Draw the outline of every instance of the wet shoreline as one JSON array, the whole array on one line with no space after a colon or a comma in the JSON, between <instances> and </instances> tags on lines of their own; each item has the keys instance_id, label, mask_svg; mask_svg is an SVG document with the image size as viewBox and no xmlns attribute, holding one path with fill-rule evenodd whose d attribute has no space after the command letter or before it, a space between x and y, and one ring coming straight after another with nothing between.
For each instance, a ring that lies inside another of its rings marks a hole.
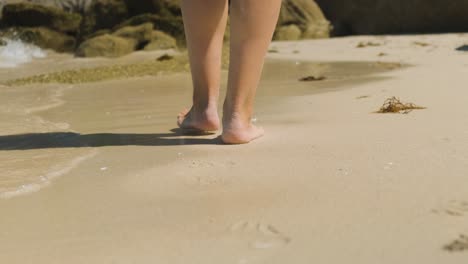
<instances>
[{"instance_id":1,"label":"wet shoreline","mask_svg":"<svg viewBox=\"0 0 468 264\"><path fill-rule=\"evenodd\" d=\"M177 133L171 132L174 114L187 104L190 96L190 77L188 73L162 74L138 77L77 84L46 84L32 83L27 85L4 87L2 92L11 91L11 95L5 94L2 98L3 102L13 102L10 106L2 109L3 124L8 124L9 129L1 131L0 142L0 155L5 156L3 168L4 177L0 177L0 197L4 198L39 190L41 186L49 185L50 175L57 175L56 171L67 172L87 157L92 158L100 147L123 145L134 145L147 146L188 144L190 140ZM316 63L303 61L267 60L258 97L258 113L265 113L270 108L277 108L285 98L342 89L342 85L377 80L377 74L385 71L371 63ZM316 82L300 82L299 78L311 74L328 76L325 80ZM23 170L23 175L15 175L19 179L14 187L8 175L21 168L32 167L31 171ZM274 120L260 114L258 120L270 122ZM40 171L32 164L43 164L44 168ZM209 141L192 139L195 144ZM40 157L42 161L31 159L30 155ZM15 112L23 118L12 116ZM73 71L79 75L81 71ZM164 137L156 136L155 132ZM50 124L44 129L44 124ZM47 170L48 165L52 170Z\"/></svg>"}]
</instances>

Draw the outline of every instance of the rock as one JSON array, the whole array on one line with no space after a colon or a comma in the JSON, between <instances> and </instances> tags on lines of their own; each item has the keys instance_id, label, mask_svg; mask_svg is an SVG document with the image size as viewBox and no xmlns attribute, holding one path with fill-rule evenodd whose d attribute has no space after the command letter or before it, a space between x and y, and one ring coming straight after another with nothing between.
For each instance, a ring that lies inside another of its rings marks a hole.
<instances>
[{"instance_id":1,"label":"rock","mask_svg":"<svg viewBox=\"0 0 468 264\"><path fill-rule=\"evenodd\" d=\"M153 33L153 24L151 23L146 23L141 25L135 26L127 26L120 29L114 32L113 35L124 38L128 38L133 39L137 42L137 46L138 46L142 47L149 43L152 39Z\"/></svg>"},{"instance_id":2,"label":"rock","mask_svg":"<svg viewBox=\"0 0 468 264\"><path fill-rule=\"evenodd\" d=\"M93 1L94 0L26 0L29 2L36 4L55 7L65 11L70 12L84 14L88 9Z\"/></svg>"},{"instance_id":3,"label":"rock","mask_svg":"<svg viewBox=\"0 0 468 264\"><path fill-rule=\"evenodd\" d=\"M157 22L155 26L155 29L162 31L172 36L176 39L178 43L185 43L186 39L185 38L184 26L183 24L182 17L161 17Z\"/></svg>"},{"instance_id":4,"label":"rock","mask_svg":"<svg viewBox=\"0 0 468 264\"><path fill-rule=\"evenodd\" d=\"M301 38L324 38L329 37L331 28L329 23L319 7L313 0L283 0L282 7L275 36L278 36L279 30L283 31L280 36L284 36L285 30L291 33L297 32L296 28L299 28L301 32ZM292 27L288 28L283 27L291 25L295 25L298 27L293 29Z\"/></svg>"},{"instance_id":5,"label":"rock","mask_svg":"<svg viewBox=\"0 0 468 264\"><path fill-rule=\"evenodd\" d=\"M2 14L3 8L4 6L9 4L22 2L25 0L1 0L0 3L0 19L2 18Z\"/></svg>"},{"instance_id":6,"label":"rock","mask_svg":"<svg viewBox=\"0 0 468 264\"><path fill-rule=\"evenodd\" d=\"M145 51L161 50L168 49L172 49L177 47L177 44L175 39L169 35L161 31L156 30L152 32L151 40L144 48Z\"/></svg>"},{"instance_id":7,"label":"rock","mask_svg":"<svg viewBox=\"0 0 468 264\"><path fill-rule=\"evenodd\" d=\"M33 44L41 48L46 49L50 49L54 50L58 52L71 52L75 49L76 43L75 38L60 32L54 31L50 29L43 27L38 27L34 28L11 28L5 31L1 32L2 36L13 39L19 39L25 42Z\"/></svg>"},{"instance_id":8,"label":"rock","mask_svg":"<svg viewBox=\"0 0 468 264\"><path fill-rule=\"evenodd\" d=\"M114 27L114 30L117 30L123 27L130 26L135 26L140 25L146 23L151 23L154 25L156 25L160 19L160 16L156 14L147 13L134 16L126 20L119 24Z\"/></svg>"},{"instance_id":9,"label":"rock","mask_svg":"<svg viewBox=\"0 0 468 264\"><path fill-rule=\"evenodd\" d=\"M32 27L46 27L60 32L69 33L74 33L78 32L82 18L80 14L69 13L53 7L49 7L28 3L17 3L13 4L8 4L4 6L2 13L2 21L5 26Z\"/></svg>"},{"instance_id":10,"label":"rock","mask_svg":"<svg viewBox=\"0 0 468 264\"><path fill-rule=\"evenodd\" d=\"M103 29L112 29L116 25L122 22L128 18L128 12L127 7L124 0L95 0L91 5L86 13L82 26L82 35L85 36L89 35L98 30Z\"/></svg>"},{"instance_id":11,"label":"rock","mask_svg":"<svg viewBox=\"0 0 468 264\"><path fill-rule=\"evenodd\" d=\"M155 29L162 31L172 36L176 39L178 43L185 43L185 35L183 23L181 17L171 16L163 17L157 14L145 13L147 14L142 14L132 17L116 26L114 29L114 31L126 26L134 26L139 25L145 23L153 23Z\"/></svg>"},{"instance_id":12,"label":"rock","mask_svg":"<svg viewBox=\"0 0 468 264\"><path fill-rule=\"evenodd\" d=\"M298 40L300 39L302 34L301 30L297 25L293 24L285 26L281 26L276 30L275 35L275 40Z\"/></svg>"},{"instance_id":13,"label":"rock","mask_svg":"<svg viewBox=\"0 0 468 264\"><path fill-rule=\"evenodd\" d=\"M109 29L100 29L102 30L98 30L89 35L87 35L85 40L88 39L89 39L99 36L107 34L112 34L112 31Z\"/></svg>"},{"instance_id":14,"label":"rock","mask_svg":"<svg viewBox=\"0 0 468 264\"><path fill-rule=\"evenodd\" d=\"M179 5L179 0L137 0L139 1L133 0L125 0L130 14L132 15L137 15L145 13L150 13L157 14L163 16L170 16L168 15L177 16L181 16L181 13Z\"/></svg>"},{"instance_id":15,"label":"rock","mask_svg":"<svg viewBox=\"0 0 468 264\"><path fill-rule=\"evenodd\" d=\"M176 16L180 16L182 15L180 5L180 0L164 0L164 5L167 10L171 12L170 13Z\"/></svg>"},{"instance_id":16,"label":"rock","mask_svg":"<svg viewBox=\"0 0 468 264\"><path fill-rule=\"evenodd\" d=\"M345 1L339 0L316 0L334 26L334 34L339 35L362 34L385 34L418 33L455 32L462 32L468 30L468 1L464 0L381 0L349 0Z\"/></svg>"},{"instance_id":17,"label":"rock","mask_svg":"<svg viewBox=\"0 0 468 264\"><path fill-rule=\"evenodd\" d=\"M124 38L114 35L107 34L89 39L82 43L78 48L75 54L79 57L117 57L125 55L133 52L138 44L136 40L128 38Z\"/></svg>"},{"instance_id":18,"label":"rock","mask_svg":"<svg viewBox=\"0 0 468 264\"><path fill-rule=\"evenodd\" d=\"M175 57L168 54L165 54L161 56L156 59L156 61L167 61L175 59L173 58Z\"/></svg>"}]
</instances>

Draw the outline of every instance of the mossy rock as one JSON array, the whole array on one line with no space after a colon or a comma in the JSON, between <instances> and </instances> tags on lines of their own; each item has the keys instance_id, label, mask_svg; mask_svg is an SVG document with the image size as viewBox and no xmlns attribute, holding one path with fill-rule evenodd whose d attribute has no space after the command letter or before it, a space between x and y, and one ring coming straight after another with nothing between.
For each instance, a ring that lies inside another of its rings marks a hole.
<instances>
[{"instance_id":1,"label":"mossy rock","mask_svg":"<svg viewBox=\"0 0 468 264\"><path fill-rule=\"evenodd\" d=\"M293 25L282 26L277 29L275 33L275 40L284 40L282 41L288 40L292 41L293 40L299 40L301 37L302 33L300 28L296 25L292 24Z\"/></svg>"},{"instance_id":2,"label":"mossy rock","mask_svg":"<svg viewBox=\"0 0 468 264\"><path fill-rule=\"evenodd\" d=\"M151 36L151 40L144 48L145 52L146 51L160 50L177 48L177 43L175 39L169 35L161 31L157 30L153 31Z\"/></svg>"},{"instance_id":3,"label":"mossy rock","mask_svg":"<svg viewBox=\"0 0 468 264\"><path fill-rule=\"evenodd\" d=\"M17 3L13 4L8 4L4 6L2 13L2 22L5 26L12 27L46 27L64 33L75 33L79 30L82 19L81 15L73 13L69 13L54 7L45 6L28 3Z\"/></svg>"},{"instance_id":4,"label":"mossy rock","mask_svg":"<svg viewBox=\"0 0 468 264\"><path fill-rule=\"evenodd\" d=\"M162 31L172 36L176 39L178 43L183 44L186 42L185 35L184 27L182 17L163 17L158 20L156 26L155 24L155 29Z\"/></svg>"},{"instance_id":5,"label":"mossy rock","mask_svg":"<svg viewBox=\"0 0 468 264\"><path fill-rule=\"evenodd\" d=\"M315 38L320 38L329 37L331 28L328 21L317 4L311 0L283 0L279 18L277 31L282 28L284 32L284 26L295 25L304 33L301 37L310 39Z\"/></svg>"},{"instance_id":6,"label":"mossy rock","mask_svg":"<svg viewBox=\"0 0 468 264\"><path fill-rule=\"evenodd\" d=\"M302 36L303 39L310 39L325 38L329 38L331 33L332 27L331 27L329 22L325 20L320 20L315 23L310 23L312 24L307 25L303 31Z\"/></svg>"},{"instance_id":7,"label":"mossy rock","mask_svg":"<svg viewBox=\"0 0 468 264\"><path fill-rule=\"evenodd\" d=\"M95 0L91 5L85 15L81 30L82 30L81 34L85 36L89 35L98 30L105 29L112 29L116 25L124 21L128 18L128 12L127 7L124 0Z\"/></svg>"},{"instance_id":8,"label":"mossy rock","mask_svg":"<svg viewBox=\"0 0 468 264\"><path fill-rule=\"evenodd\" d=\"M127 26L120 29L114 32L113 35L121 37L126 38L134 39L137 43L138 44L136 45L141 47L146 45L147 44L152 40L153 28L154 27L152 23L146 23L141 25L135 26Z\"/></svg>"},{"instance_id":9,"label":"mossy rock","mask_svg":"<svg viewBox=\"0 0 468 264\"><path fill-rule=\"evenodd\" d=\"M183 22L181 17L174 16L170 16L164 17L160 15L156 14L144 13L146 14L141 14L130 18L126 20L113 28L117 30L123 27L130 26L134 26L146 23L152 23L155 29L166 33L172 36L176 39L178 43L185 43L185 35Z\"/></svg>"},{"instance_id":10,"label":"mossy rock","mask_svg":"<svg viewBox=\"0 0 468 264\"><path fill-rule=\"evenodd\" d=\"M156 14L147 13L143 14L142 14L130 17L130 18L120 23L113 28L113 30L117 30L124 27L131 26L135 26L140 25L146 23L152 23L154 26L159 21L160 17L160 16Z\"/></svg>"},{"instance_id":11,"label":"mossy rock","mask_svg":"<svg viewBox=\"0 0 468 264\"><path fill-rule=\"evenodd\" d=\"M468 31L468 1L464 0L354 0L316 0L325 14L330 20L334 27L334 35L371 34L410 34L433 33L462 32Z\"/></svg>"},{"instance_id":12,"label":"mossy rock","mask_svg":"<svg viewBox=\"0 0 468 264\"><path fill-rule=\"evenodd\" d=\"M89 35L87 35L85 40L88 39L95 38L95 37L107 34L112 34L112 31L109 29L100 29L102 30L98 30Z\"/></svg>"},{"instance_id":13,"label":"mossy rock","mask_svg":"<svg viewBox=\"0 0 468 264\"><path fill-rule=\"evenodd\" d=\"M79 57L118 57L129 54L134 51L137 46L137 41L133 39L120 37L114 35L106 34L93 38L89 39L82 43L78 48L75 54Z\"/></svg>"},{"instance_id":14,"label":"mossy rock","mask_svg":"<svg viewBox=\"0 0 468 264\"><path fill-rule=\"evenodd\" d=\"M75 48L76 44L76 39L73 37L66 34L43 27L36 27L34 28L10 28L0 33L0 37L1 36L13 39L18 39L27 43L30 43L44 49L50 49L54 50L58 52L73 52Z\"/></svg>"}]
</instances>

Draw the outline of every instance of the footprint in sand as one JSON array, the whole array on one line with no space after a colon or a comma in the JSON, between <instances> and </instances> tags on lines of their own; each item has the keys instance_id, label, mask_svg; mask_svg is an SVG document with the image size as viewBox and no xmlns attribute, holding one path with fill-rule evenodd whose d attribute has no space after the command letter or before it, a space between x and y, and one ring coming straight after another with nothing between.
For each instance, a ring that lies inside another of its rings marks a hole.
<instances>
[{"instance_id":1,"label":"footprint in sand","mask_svg":"<svg viewBox=\"0 0 468 264\"><path fill-rule=\"evenodd\" d=\"M264 250L282 247L290 243L290 238L281 233L280 231L271 225L246 221L239 221L231 226L230 229L231 233L240 236L244 239L248 241L249 248L260 250Z\"/></svg>"},{"instance_id":2,"label":"footprint in sand","mask_svg":"<svg viewBox=\"0 0 468 264\"><path fill-rule=\"evenodd\" d=\"M446 205L442 206L439 208L432 210L432 212L440 215L441 214L446 214L446 215L459 217L460 216L468 216L468 202L464 201L452 200L453 201L449 201Z\"/></svg>"}]
</instances>

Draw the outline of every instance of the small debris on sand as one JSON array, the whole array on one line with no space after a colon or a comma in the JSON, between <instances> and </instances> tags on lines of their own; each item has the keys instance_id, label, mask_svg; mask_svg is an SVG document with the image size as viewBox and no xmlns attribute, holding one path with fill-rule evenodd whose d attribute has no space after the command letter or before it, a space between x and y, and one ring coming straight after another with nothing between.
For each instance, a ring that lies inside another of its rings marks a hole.
<instances>
[{"instance_id":1,"label":"small debris on sand","mask_svg":"<svg viewBox=\"0 0 468 264\"><path fill-rule=\"evenodd\" d=\"M468 51L468 45L463 45L455 49L458 51L466 51L464 52Z\"/></svg>"},{"instance_id":2,"label":"small debris on sand","mask_svg":"<svg viewBox=\"0 0 468 264\"><path fill-rule=\"evenodd\" d=\"M299 50L295 50L294 49L293 54L297 54L301 52Z\"/></svg>"},{"instance_id":3,"label":"small debris on sand","mask_svg":"<svg viewBox=\"0 0 468 264\"><path fill-rule=\"evenodd\" d=\"M172 60L174 57L168 54L165 54L157 58L157 61L163 61Z\"/></svg>"},{"instance_id":4,"label":"small debris on sand","mask_svg":"<svg viewBox=\"0 0 468 264\"><path fill-rule=\"evenodd\" d=\"M361 42L357 44L356 48L360 48L371 47L381 46L382 44L375 42L369 41L367 42Z\"/></svg>"},{"instance_id":5,"label":"small debris on sand","mask_svg":"<svg viewBox=\"0 0 468 264\"><path fill-rule=\"evenodd\" d=\"M403 64L401 63L384 62L377 62L375 65L379 67L380 67L391 70L396 69L403 67Z\"/></svg>"},{"instance_id":6,"label":"small debris on sand","mask_svg":"<svg viewBox=\"0 0 468 264\"><path fill-rule=\"evenodd\" d=\"M299 81L304 82L317 81L321 81L326 79L326 77L321 75L313 76L315 75L309 75L311 76L307 76L299 79Z\"/></svg>"},{"instance_id":7,"label":"small debris on sand","mask_svg":"<svg viewBox=\"0 0 468 264\"><path fill-rule=\"evenodd\" d=\"M411 112L412 110L423 109L427 109L424 107L418 106L412 103L403 103L399 98L395 97L391 97L386 100L383 105L377 113L396 113L407 114Z\"/></svg>"},{"instance_id":8,"label":"small debris on sand","mask_svg":"<svg viewBox=\"0 0 468 264\"><path fill-rule=\"evenodd\" d=\"M272 49L268 50L268 53L278 53L280 52L276 49Z\"/></svg>"},{"instance_id":9,"label":"small debris on sand","mask_svg":"<svg viewBox=\"0 0 468 264\"><path fill-rule=\"evenodd\" d=\"M378 54L379 57L386 56L389 54L382 52Z\"/></svg>"},{"instance_id":10,"label":"small debris on sand","mask_svg":"<svg viewBox=\"0 0 468 264\"><path fill-rule=\"evenodd\" d=\"M414 41L413 44L418 46L425 47L430 46L430 44L425 42L419 41Z\"/></svg>"},{"instance_id":11,"label":"small debris on sand","mask_svg":"<svg viewBox=\"0 0 468 264\"><path fill-rule=\"evenodd\" d=\"M460 235L459 238L448 244L443 247L444 250L451 252L457 252L468 251L468 236L464 235Z\"/></svg>"},{"instance_id":12,"label":"small debris on sand","mask_svg":"<svg viewBox=\"0 0 468 264\"><path fill-rule=\"evenodd\" d=\"M362 99L369 98L371 96L366 95L360 96L356 97L356 99L359 99L357 100Z\"/></svg>"}]
</instances>

